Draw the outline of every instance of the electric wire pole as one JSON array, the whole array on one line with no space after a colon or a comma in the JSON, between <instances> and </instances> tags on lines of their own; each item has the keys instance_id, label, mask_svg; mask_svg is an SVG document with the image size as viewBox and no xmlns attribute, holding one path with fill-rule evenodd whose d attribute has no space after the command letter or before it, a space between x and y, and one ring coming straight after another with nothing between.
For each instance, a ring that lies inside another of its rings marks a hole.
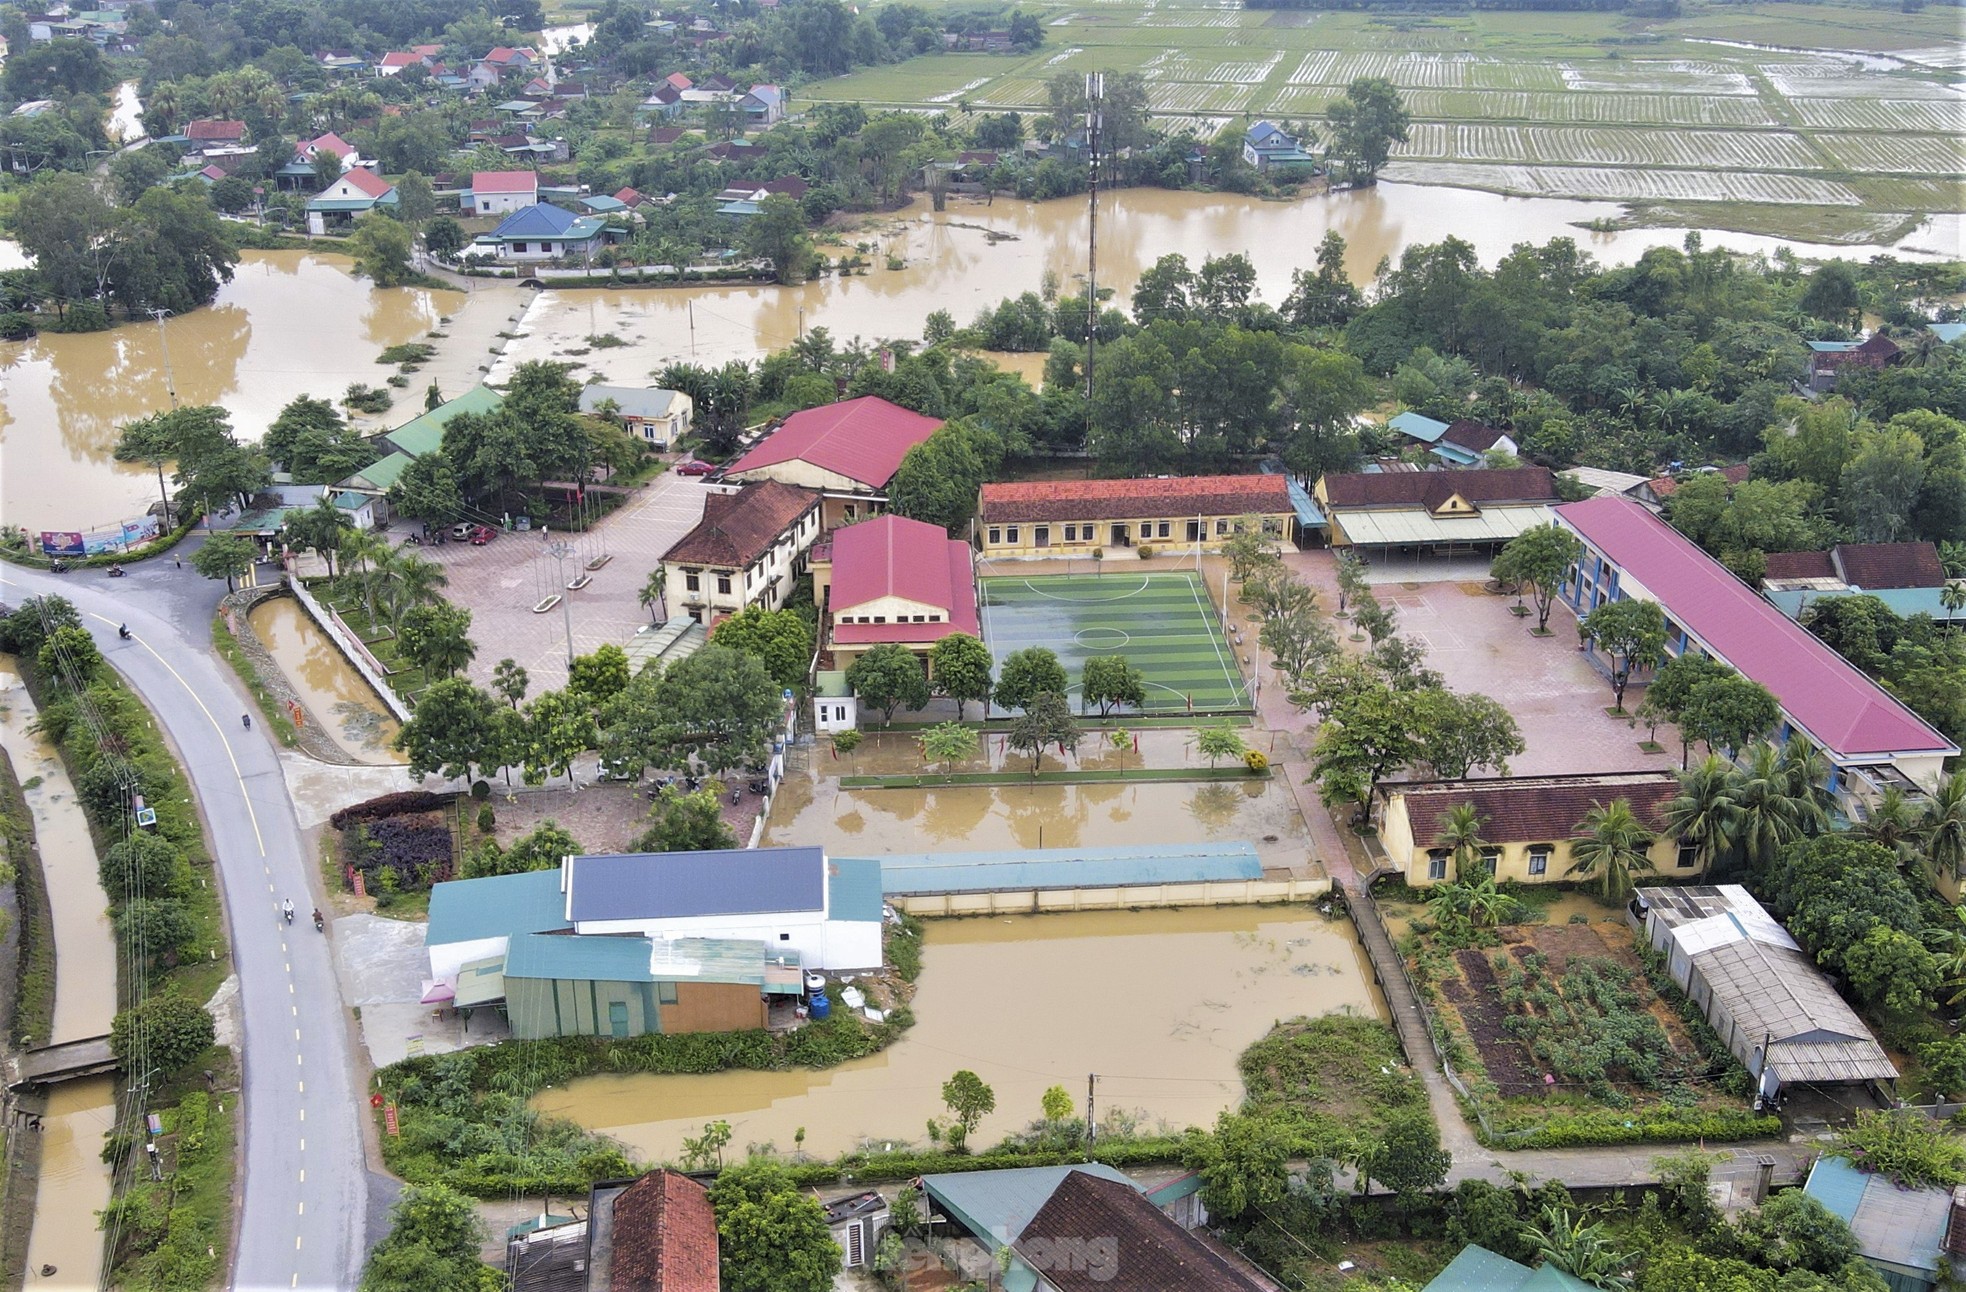
<instances>
[{"instance_id":1,"label":"electric wire pole","mask_svg":"<svg viewBox=\"0 0 1966 1292\"><path fill-rule=\"evenodd\" d=\"M1087 330L1085 360L1085 395L1086 439L1088 450L1091 442L1092 405L1097 324L1099 312L1096 266L1097 214L1099 151L1103 101L1103 72L1086 73L1087 127L1087 145L1089 164L1088 249L1087 293Z\"/></svg>"}]
</instances>

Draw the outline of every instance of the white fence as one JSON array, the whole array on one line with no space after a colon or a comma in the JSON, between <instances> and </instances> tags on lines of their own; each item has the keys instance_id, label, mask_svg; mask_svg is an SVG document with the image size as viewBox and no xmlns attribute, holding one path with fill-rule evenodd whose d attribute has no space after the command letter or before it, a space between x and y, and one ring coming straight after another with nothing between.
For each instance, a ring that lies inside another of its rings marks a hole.
<instances>
[{"instance_id":1,"label":"white fence","mask_svg":"<svg viewBox=\"0 0 1966 1292\"><path fill-rule=\"evenodd\" d=\"M409 722L412 713L387 681L385 671L366 647L330 608L323 606L298 579L288 578L288 586L304 609L381 699L393 715L401 722Z\"/></svg>"}]
</instances>

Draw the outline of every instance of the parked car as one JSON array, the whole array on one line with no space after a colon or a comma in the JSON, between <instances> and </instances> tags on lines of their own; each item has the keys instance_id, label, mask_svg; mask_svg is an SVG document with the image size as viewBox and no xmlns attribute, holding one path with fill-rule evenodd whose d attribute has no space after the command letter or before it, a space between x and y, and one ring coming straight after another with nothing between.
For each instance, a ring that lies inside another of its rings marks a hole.
<instances>
[{"instance_id":1,"label":"parked car","mask_svg":"<svg viewBox=\"0 0 1966 1292\"><path fill-rule=\"evenodd\" d=\"M711 475L717 468L715 464L698 459L693 459L680 464L676 468L676 473L681 476L690 477L699 477Z\"/></svg>"},{"instance_id":2,"label":"parked car","mask_svg":"<svg viewBox=\"0 0 1966 1292\"><path fill-rule=\"evenodd\" d=\"M461 522L451 526L450 537L455 541L465 541L470 537L476 527L470 522Z\"/></svg>"},{"instance_id":3,"label":"parked car","mask_svg":"<svg viewBox=\"0 0 1966 1292\"><path fill-rule=\"evenodd\" d=\"M469 541L473 546L481 546L489 544L494 538L496 531L489 527L480 525L471 531Z\"/></svg>"}]
</instances>

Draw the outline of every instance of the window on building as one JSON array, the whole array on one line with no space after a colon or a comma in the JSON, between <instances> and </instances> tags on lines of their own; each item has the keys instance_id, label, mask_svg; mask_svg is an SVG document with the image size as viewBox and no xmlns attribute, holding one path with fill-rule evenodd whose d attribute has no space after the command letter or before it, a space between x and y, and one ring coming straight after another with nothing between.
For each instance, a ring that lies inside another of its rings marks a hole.
<instances>
[{"instance_id":1,"label":"window on building","mask_svg":"<svg viewBox=\"0 0 1966 1292\"><path fill-rule=\"evenodd\" d=\"M1230 522L1225 519L1218 519L1215 523L1215 529L1214 531L1216 536L1226 536L1230 531Z\"/></svg>"},{"instance_id":2,"label":"window on building","mask_svg":"<svg viewBox=\"0 0 1966 1292\"><path fill-rule=\"evenodd\" d=\"M780 933L778 936L778 940L782 942L790 942L790 937L789 933Z\"/></svg>"},{"instance_id":3,"label":"window on building","mask_svg":"<svg viewBox=\"0 0 1966 1292\"><path fill-rule=\"evenodd\" d=\"M1272 517L1262 520L1261 531L1265 537L1274 539L1281 538L1283 534L1283 524L1280 519Z\"/></svg>"},{"instance_id":4,"label":"window on building","mask_svg":"<svg viewBox=\"0 0 1966 1292\"><path fill-rule=\"evenodd\" d=\"M1692 869L1697 865L1699 853L1697 845L1685 842L1678 844L1676 861L1679 869Z\"/></svg>"},{"instance_id":5,"label":"window on building","mask_svg":"<svg viewBox=\"0 0 1966 1292\"><path fill-rule=\"evenodd\" d=\"M1428 878L1432 880L1446 880L1449 855L1448 851L1439 849L1428 852Z\"/></svg>"},{"instance_id":6,"label":"window on building","mask_svg":"<svg viewBox=\"0 0 1966 1292\"><path fill-rule=\"evenodd\" d=\"M1000 528L996 527L991 527L987 533L987 543L990 545L999 545L1002 541L1002 532Z\"/></svg>"},{"instance_id":7,"label":"window on building","mask_svg":"<svg viewBox=\"0 0 1966 1292\"><path fill-rule=\"evenodd\" d=\"M1034 542L1036 546L1044 547L1050 545L1050 526L1035 526L1034 531Z\"/></svg>"},{"instance_id":8,"label":"window on building","mask_svg":"<svg viewBox=\"0 0 1966 1292\"><path fill-rule=\"evenodd\" d=\"M1170 537L1170 522L1166 521L1162 521L1158 523L1158 537L1162 539L1166 539Z\"/></svg>"},{"instance_id":9,"label":"window on building","mask_svg":"<svg viewBox=\"0 0 1966 1292\"><path fill-rule=\"evenodd\" d=\"M943 621L943 616L938 613L927 616L927 621L931 623L939 623Z\"/></svg>"},{"instance_id":10,"label":"window on building","mask_svg":"<svg viewBox=\"0 0 1966 1292\"><path fill-rule=\"evenodd\" d=\"M1077 540L1077 527L1074 525L1066 525L1064 528L1064 541L1069 542L1073 542Z\"/></svg>"},{"instance_id":11,"label":"window on building","mask_svg":"<svg viewBox=\"0 0 1966 1292\"><path fill-rule=\"evenodd\" d=\"M1020 540L1020 531L1018 526L1009 526L1006 530L1006 540L1009 544L1014 545L1018 544Z\"/></svg>"},{"instance_id":12,"label":"window on building","mask_svg":"<svg viewBox=\"0 0 1966 1292\"><path fill-rule=\"evenodd\" d=\"M678 1001L678 985L673 982L662 982L657 984L657 996L659 1004L666 1005L676 1005Z\"/></svg>"},{"instance_id":13,"label":"window on building","mask_svg":"<svg viewBox=\"0 0 1966 1292\"><path fill-rule=\"evenodd\" d=\"M1151 539L1153 536L1153 524L1150 522L1142 522L1139 528L1139 537L1142 539Z\"/></svg>"},{"instance_id":14,"label":"window on building","mask_svg":"<svg viewBox=\"0 0 1966 1292\"><path fill-rule=\"evenodd\" d=\"M874 616L873 623L878 625L887 623L886 616Z\"/></svg>"},{"instance_id":15,"label":"window on building","mask_svg":"<svg viewBox=\"0 0 1966 1292\"><path fill-rule=\"evenodd\" d=\"M1532 876L1541 876L1547 873L1549 861L1553 850L1550 845L1537 845L1530 848L1528 854L1528 873Z\"/></svg>"},{"instance_id":16,"label":"window on building","mask_svg":"<svg viewBox=\"0 0 1966 1292\"><path fill-rule=\"evenodd\" d=\"M700 591L701 580L697 572L686 572L684 578L686 591L695 592Z\"/></svg>"},{"instance_id":17,"label":"window on building","mask_svg":"<svg viewBox=\"0 0 1966 1292\"><path fill-rule=\"evenodd\" d=\"M1481 862L1486 872L1490 875L1497 874L1501 852L1500 848L1490 848L1482 851L1481 856Z\"/></svg>"},{"instance_id":18,"label":"window on building","mask_svg":"<svg viewBox=\"0 0 1966 1292\"><path fill-rule=\"evenodd\" d=\"M856 519L857 513L857 509L855 504L848 503L843 506L843 520L850 521Z\"/></svg>"},{"instance_id":19,"label":"window on building","mask_svg":"<svg viewBox=\"0 0 1966 1292\"><path fill-rule=\"evenodd\" d=\"M719 594L729 595L732 591L732 583L731 578L727 575L719 575L717 578L717 590Z\"/></svg>"}]
</instances>

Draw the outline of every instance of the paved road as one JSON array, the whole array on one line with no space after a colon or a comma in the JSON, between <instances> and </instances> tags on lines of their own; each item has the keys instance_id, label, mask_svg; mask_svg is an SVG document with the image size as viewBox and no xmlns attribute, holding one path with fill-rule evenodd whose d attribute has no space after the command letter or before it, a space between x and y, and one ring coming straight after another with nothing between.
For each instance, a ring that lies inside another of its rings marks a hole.
<instances>
[{"instance_id":1,"label":"paved road","mask_svg":"<svg viewBox=\"0 0 1966 1292\"><path fill-rule=\"evenodd\" d=\"M54 592L74 601L106 657L144 697L177 746L202 806L221 878L241 991L246 1139L232 1287L251 1289L350 1287L355 1283L367 1245L371 1184L364 1159L346 1023L327 942L306 920L315 902L309 876L318 868L307 855L273 746L257 726L246 732L238 719L247 706L236 681L208 652L210 606L222 589L165 560L131 568L131 577L113 583L94 570L57 576L0 568L0 598L16 603L26 595ZM291 896L300 912L292 927L280 921L280 900ZM135 639L122 642L115 629L127 621Z\"/></svg>"}]
</instances>

